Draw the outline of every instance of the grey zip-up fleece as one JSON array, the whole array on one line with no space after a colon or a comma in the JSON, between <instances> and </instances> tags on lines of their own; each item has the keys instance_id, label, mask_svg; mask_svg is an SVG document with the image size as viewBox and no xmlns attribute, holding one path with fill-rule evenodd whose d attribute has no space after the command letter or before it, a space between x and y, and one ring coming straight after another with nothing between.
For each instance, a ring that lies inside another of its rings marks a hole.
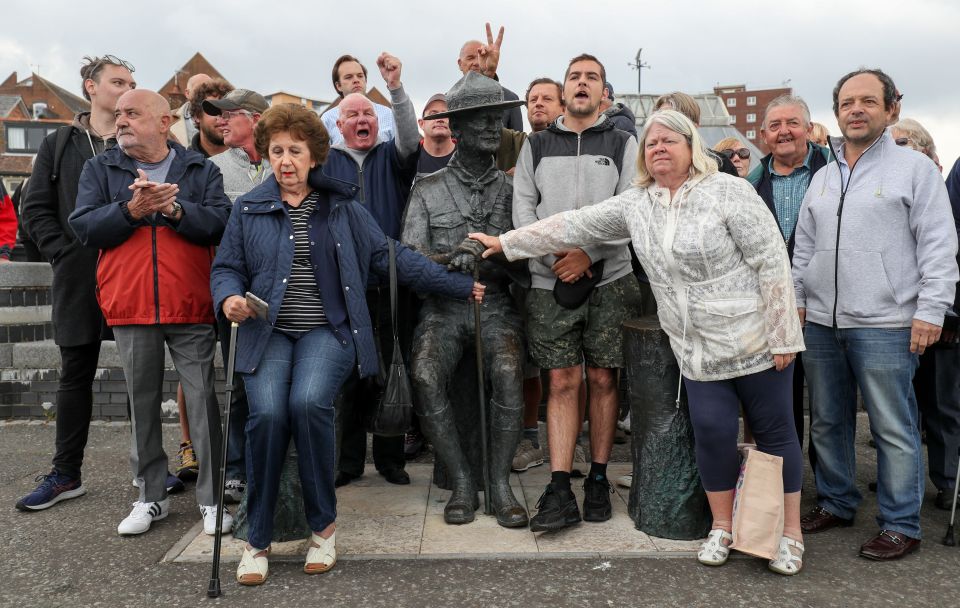
<instances>
[{"instance_id":1,"label":"grey zip-up fleece","mask_svg":"<svg viewBox=\"0 0 960 608\"><path fill-rule=\"evenodd\" d=\"M797 306L806 308L806 320L819 324L841 328L910 328L913 318L941 326L946 310L953 304L958 272L956 258L958 242L946 188L934 164L923 154L897 145L886 131L852 166L840 217L841 177L838 161L828 164L813 176L802 205L796 232L793 269ZM843 158L842 145L837 156Z\"/></svg>"},{"instance_id":2,"label":"grey zip-up fleece","mask_svg":"<svg viewBox=\"0 0 960 608\"><path fill-rule=\"evenodd\" d=\"M225 193L232 203L240 196L250 191L255 187L263 183L273 172L267 158L262 158L258 171L256 166L252 164L246 152L241 148L232 148L213 156L208 159L218 166L222 174Z\"/></svg>"},{"instance_id":3,"label":"grey zip-up fleece","mask_svg":"<svg viewBox=\"0 0 960 608\"><path fill-rule=\"evenodd\" d=\"M596 123L578 135L564 125L562 116L546 130L531 135L521 150L514 177L513 206L513 222L516 227L522 227L561 212L593 205L628 189L635 175L638 150L637 140L628 133L615 128L605 115L601 115ZM604 285L631 273L631 260L626 238L605 244L582 247L593 263L605 259L603 279L597 285ZM557 258L551 254L529 260L532 288L553 289L557 278L551 268Z\"/></svg>"}]
</instances>

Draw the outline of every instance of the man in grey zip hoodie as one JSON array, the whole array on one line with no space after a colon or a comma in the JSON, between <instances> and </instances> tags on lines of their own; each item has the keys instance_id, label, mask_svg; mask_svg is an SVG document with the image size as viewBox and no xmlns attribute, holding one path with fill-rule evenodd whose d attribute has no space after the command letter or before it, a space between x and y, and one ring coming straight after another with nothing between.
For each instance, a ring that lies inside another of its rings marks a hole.
<instances>
[{"instance_id":1,"label":"man in grey zip hoodie","mask_svg":"<svg viewBox=\"0 0 960 608\"><path fill-rule=\"evenodd\" d=\"M583 520L596 522L610 519L611 510L606 469L617 421L616 368L623 367L621 321L639 310L639 287L632 271L627 239L602 245L574 249L530 260L532 287L526 301L528 342L531 356L539 366L550 370L547 417L552 478L529 525L533 531L555 530L580 522L581 516L569 483L576 438L579 432L578 396L582 377L581 364L585 361L590 400L591 468L584 485ZM514 178L513 221L518 228L557 213L598 203L628 188L635 173L638 141L627 132L616 129L599 109L606 72L597 58L583 53L569 62L563 85L566 112L545 130L531 135L521 151ZM590 279L602 260L602 276L585 302L572 309L561 306L552 293L558 282L570 284Z\"/></svg>"},{"instance_id":2,"label":"man in grey zip hoodie","mask_svg":"<svg viewBox=\"0 0 960 608\"><path fill-rule=\"evenodd\" d=\"M922 154L896 145L885 129L896 109L896 87L883 71L862 69L842 77L833 93L834 111L845 140L833 162L816 173L805 195L797 227L793 266L797 303L801 320L806 320L804 358L811 405L811 437L817 452L816 477L819 504L800 521L807 535L851 524L862 497L856 487L854 444L858 386L862 394L878 451L878 534L861 545L860 556L876 560L898 559L920 546L919 512L925 486L916 401L911 382L920 354L938 339L946 310L952 305L958 276L956 231L945 186L935 166Z\"/></svg>"}]
</instances>

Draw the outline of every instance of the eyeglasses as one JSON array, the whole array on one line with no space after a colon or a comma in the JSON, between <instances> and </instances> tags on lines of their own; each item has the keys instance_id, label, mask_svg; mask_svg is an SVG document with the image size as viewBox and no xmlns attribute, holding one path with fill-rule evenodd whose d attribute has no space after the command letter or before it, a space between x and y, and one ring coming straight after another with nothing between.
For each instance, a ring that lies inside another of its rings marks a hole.
<instances>
[{"instance_id":1,"label":"eyeglasses","mask_svg":"<svg viewBox=\"0 0 960 608\"><path fill-rule=\"evenodd\" d=\"M910 142L909 138L905 137L899 137L894 140L897 146L906 146L910 144Z\"/></svg>"},{"instance_id":2,"label":"eyeglasses","mask_svg":"<svg viewBox=\"0 0 960 608\"><path fill-rule=\"evenodd\" d=\"M727 158L731 159L735 156L739 156L740 158L745 160L750 158L750 150L746 148L741 148L737 149L727 149L720 152Z\"/></svg>"},{"instance_id":3,"label":"eyeglasses","mask_svg":"<svg viewBox=\"0 0 960 608\"><path fill-rule=\"evenodd\" d=\"M111 54L108 54L101 57L97 63L96 67L98 68L103 65L106 64L121 66L127 69L131 73L135 72L134 65Z\"/></svg>"},{"instance_id":4,"label":"eyeglasses","mask_svg":"<svg viewBox=\"0 0 960 608\"><path fill-rule=\"evenodd\" d=\"M245 115L253 117L249 111L243 110L231 110L229 111L222 111L220 114L223 120L228 121L237 116Z\"/></svg>"}]
</instances>

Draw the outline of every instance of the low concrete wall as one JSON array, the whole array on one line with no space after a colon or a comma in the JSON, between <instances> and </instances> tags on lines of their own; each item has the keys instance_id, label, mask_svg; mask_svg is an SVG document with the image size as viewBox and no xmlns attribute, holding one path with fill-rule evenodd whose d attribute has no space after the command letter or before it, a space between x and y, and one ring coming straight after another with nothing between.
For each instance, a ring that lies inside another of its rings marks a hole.
<instances>
[{"instance_id":1,"label":"low concrete wall","mask_svg":"<svg viewBox=\"0 0 960 608\"><path fill-rule=\"evenodd\" d=\"M52 273L48 263L17 263L0 265L0 419L19 418L53 418L56 414L56 395L60 371L60 352L54 341L50 317L51 311L50 288ZM114 341L106 341L102 344L95 380L93 384L93 418L105 420L128 420L126 384ZM179 377L167 352L163 385L163 416L168 422L177 420L176 394ZM218 394L223 395L223 371L219 348L215 358Z\"/></svg>"}]
</instances>

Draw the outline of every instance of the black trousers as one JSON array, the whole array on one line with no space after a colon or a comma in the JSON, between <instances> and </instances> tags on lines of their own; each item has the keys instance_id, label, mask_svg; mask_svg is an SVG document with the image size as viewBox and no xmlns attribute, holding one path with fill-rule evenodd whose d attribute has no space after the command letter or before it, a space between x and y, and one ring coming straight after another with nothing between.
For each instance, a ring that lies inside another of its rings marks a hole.
<instances>
[{"instance_id":1,"label":"black trousers","mask_svg":"<svg viewBox=\"0 0 960 608\"><path fill-rule=\"evenodd\" d=\"M76 346L61 346L61 367L56 406L56 439L53 466L59 473L75 478L80 478L85 447L87 443L92 412L92 387L97 367L101 343L97 342Z\"/></svg>"},{"instance_id":2,"label":"black trousers","mask_svg":"<svg viewBox=\"0 0 960 608\"><path fill-rule=\"evenodd\" d=\"M337 471L355 476L363 474L366 457L367 439L362 417L367 408L379 398L379 389L371 379L360 379L355 371L345 384L338 402L341 431ZM376 332L383 359L388 365L393 353L393 343L389 294L389 287L384 286L379 288L369 288L366 293L367 304ZM384 437L373 435L372 453L375 466L378 471L401 469L405 467L404 446L404 436ZM409 318L409 291L400 288L398 298L398 317L401 334L407 334L406 328L412 324L403 321ZM402 344L410 344L405 335L401 335Z\"/></svg>"},{"instance_id":3,"label":"black trousers","mask_svg":"<svg viewBox=\"0 0 960 608\"><path fill-rule=\"evenodd\" d=\"M953 488L957 467L958 450L960 446L960 349L954 345L937 345L920 356L920 363L915 375L913 382L920 415L921 429L926 431L926 441L930 479L939 490L949 490Z\"/></svg>"}]
</instances>

